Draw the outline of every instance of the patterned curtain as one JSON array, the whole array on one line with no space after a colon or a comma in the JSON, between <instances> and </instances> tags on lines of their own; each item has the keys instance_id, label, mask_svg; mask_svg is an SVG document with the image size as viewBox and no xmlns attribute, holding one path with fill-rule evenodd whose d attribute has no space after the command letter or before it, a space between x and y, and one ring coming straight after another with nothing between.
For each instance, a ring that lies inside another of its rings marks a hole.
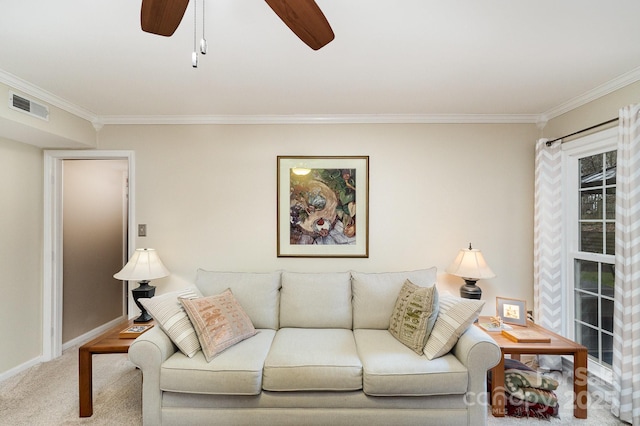
<instances>
[{"instance_id":1,"label":"patterned curtain","mask_svg":"<svg viewBox=\"0 0 640 426\"><path fill-rule=\"evenodd\" d=\"M539 139L536 145L535 160L534 241L534 305L536 322L542 326L558 333L562 331L562 193L562 181L561 141L556 142L550 147L546 146L547 139ZM561 358L557 356L539 356L539 366L551 370L561 370Z\"/></svg>"},{"instance_id":2,"label":"patterned curtain","mask_svg":"<svg viewBox=\"0 0 640 426\"><path fill-rule=\"evenodd\" d=\"M636 379L640 376L640 187L640 104L628 106L620 110L619 121L619 134L617 160L616 219L615 244L615 288L613 370L614 392L611 411L622 420L640 426L640 380Z\"/></svg>"}]
</instances>

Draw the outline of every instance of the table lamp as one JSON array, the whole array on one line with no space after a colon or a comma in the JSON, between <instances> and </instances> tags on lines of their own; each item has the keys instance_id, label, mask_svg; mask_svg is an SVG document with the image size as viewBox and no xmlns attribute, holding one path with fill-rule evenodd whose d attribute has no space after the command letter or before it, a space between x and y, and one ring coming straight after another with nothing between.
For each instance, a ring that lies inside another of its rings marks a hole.
<instances>
[{"instance_id":1,"label":"table lamp","mask_svg":"<svg viewBox=\"0 0 640 426\"><path fill-rule=\"evenodd\" d=\"M487 264L480 250L472 248L471 242L469 248L460 250L459 254L446 270L447 273L461 277L465 280L465 284L460 289L460 296L464 298L473 299L480 299L483 291L476 285L476 281L495 277L494 273Z\"/></svg>"},{"instance_id":2,"label":"table lamp","mask_svg":"<svg viewBox=\"0 0 640 426\"><path fill-rule=\"evenodd\" d=\"M171 273L168 270L163 264L155 250L151 248L141 248L136 250L128 262L114 277L119 280L130 281L139 281L139 287L132 289L133 298L135 303L141 311L141 315L133 321L136 323L149 322L152 318L150 315L138 300L140 298L150 298L154 296L155 292L155 287L148 284L150 280L166 277Z\"/></svg>"}]
</instances>

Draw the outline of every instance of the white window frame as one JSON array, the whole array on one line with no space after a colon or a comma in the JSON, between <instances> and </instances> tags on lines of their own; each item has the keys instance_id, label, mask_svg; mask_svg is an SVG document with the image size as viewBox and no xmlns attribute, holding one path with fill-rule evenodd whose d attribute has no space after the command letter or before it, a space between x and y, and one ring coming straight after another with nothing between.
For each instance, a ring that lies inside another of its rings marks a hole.
<instances>
[{"instance_id":1,"label":"white window frame","mask_svg":"<svg viewBox=\"0 0 640 426\"><path fill-rule=\"evenodd\" d=\"M575 277L574 259L579 255L580 259L598 262L615 264L615 255L579 252L579 242L578 221L580 210L578 161L582 158L617 149L618 128L615 127L573 140L562 145L562 175L563 211L563 260L563 283L565 306L563 319L564 329L568 338L575 339L574 319L575 311L574 289ZM589 362L588 371L607 383L612 383L612 370L606 366L593 362Z\"/></svg>"}]
</instances>

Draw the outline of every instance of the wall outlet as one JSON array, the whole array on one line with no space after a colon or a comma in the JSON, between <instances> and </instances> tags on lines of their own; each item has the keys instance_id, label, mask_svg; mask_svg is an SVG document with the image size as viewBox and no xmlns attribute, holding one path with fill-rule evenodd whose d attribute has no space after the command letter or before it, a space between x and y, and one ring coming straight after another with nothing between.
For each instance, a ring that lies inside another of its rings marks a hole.
<instances>
[{"instance_id":1,"label":"wall outlet","mask_svg":"<svg viewBox=\"0 0 640 426\"><path fill-rule=\"evenodd\" d=\"M138 224L138 237L146 237L147 235L147 225L145 224Z\"/></svg>"}]
</instances>

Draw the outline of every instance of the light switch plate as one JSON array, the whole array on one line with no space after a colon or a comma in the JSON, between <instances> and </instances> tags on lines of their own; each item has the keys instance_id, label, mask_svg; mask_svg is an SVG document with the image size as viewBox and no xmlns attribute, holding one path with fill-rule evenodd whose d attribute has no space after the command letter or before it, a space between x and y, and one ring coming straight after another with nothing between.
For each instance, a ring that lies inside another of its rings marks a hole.
<instances>
[{"instance_id":1,"label":"light switch plate","mask_svg":"<svg viewBox=\"0 0 640 426\"><path fill-rule=\"evenodd\" d=\"M147 233L147 225L145 224L138 224L138 236L141 237L146 237Z\"/></svg>"}]
</instances>

